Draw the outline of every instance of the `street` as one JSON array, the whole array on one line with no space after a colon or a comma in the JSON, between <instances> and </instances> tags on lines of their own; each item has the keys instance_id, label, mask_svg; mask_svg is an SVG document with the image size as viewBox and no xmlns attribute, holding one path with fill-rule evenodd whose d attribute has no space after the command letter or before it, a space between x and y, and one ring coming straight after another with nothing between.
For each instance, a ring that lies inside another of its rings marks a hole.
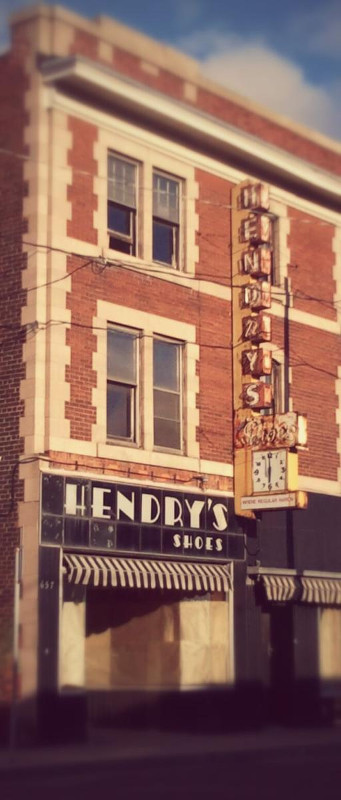
<instances>
[{"instance_id":1,"label":"street","mask_svg":"<svg viewBox=\"0 0 341 800\"><path fill-rule=\"evenodd\" d=\"M169 800L191 798L197 800L222 797L228 800L243 800L247 797L265 800L322 800L338 797L341 775L341 749L339 744L332 743L328 745L305 745L247 751L210 753L178 756L149 756L145 758L104 761L91 759L86 763L22 768L18 770L3 770L1 778L1 800L21 800L25 797L50 800L69 798L73 800L88 800L98 797L114 797L118 800L134 800L140 798Z\"/></svg>"}]
</instances>

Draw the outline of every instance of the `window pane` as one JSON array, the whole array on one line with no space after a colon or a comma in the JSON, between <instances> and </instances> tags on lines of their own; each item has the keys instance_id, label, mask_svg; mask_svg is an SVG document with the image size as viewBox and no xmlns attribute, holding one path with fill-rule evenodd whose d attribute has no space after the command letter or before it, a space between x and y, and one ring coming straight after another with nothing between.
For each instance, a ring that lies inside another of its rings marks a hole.
<instances>
[{"instance_id":1,"label":"window pane","mask_svg":"<svg viewBox=\"0 0 341 800\"><path fill-rule=\"evenodd\" d=\"M107 390L107 435L125 438L132 438L132 415L131 410L134 397L134 391L132 388L110 383L108 383Z\"/></svg>"},{"instance_id":2,"label":"window pane","mask_svg":"<svg viewBox=\"0 0 341 800\"><path fill-rule=\"evenodd\" d=\"M179 182L175 180L154 172L153 177L153 215L161 218L162 219L177 223L179 222Z\"/></svg>"},{"instance_id":3,"label":"window pane","mask_svg":"<svg viewBox=\"0 0 341 800\"><path fill-rule=\"evenodd\" d=\"M109 236L109 248L128 254L134 254L134 246L127 240L118 238L114 236Z\"/></svg>"},{"instance_id":4,"label":"window pane","mask_svg":"<svg viewBox=\"0 0 341 800\"><path fill-rule=\"evenodd\" d=\"M108 204L108 229L129 237L132 235L132 212L128 209L121 207L114 203L110 202Z\"/></svg>"},{"instance_id":5,"label":"window pane","mask_svg":"<svg viewBox=\"0 0 341 800\"><path fill-rule=\"evenodd\" d=\"M154 418L154 445L162 447L166 447L179 450L181 449L180 434L180 422L162 419Z\"/></svg>"},{"instance_id":6,"label":"window pane","mask_svg":"<svg viewBox=\"0 0 341 800\"><path fill-rule=\"evenodd\" d=\"M177 266L178 235L178 231L175 226L153 220L153 260L175 267Z\"/></svg>"},{"instance_id":7,"label":"window pane","mask_svg":"<svg viewBox=\"0 0 341 800\"><path fill-rule=\"evenodd\" d=\"M180 350L180 346L177 344L156 339L153 344L153 358L154 380L154 387L171 390L179 393L180 379L179 362Z\"/></svg>"},{"instance_id":8,"label":"window pane","mask_svg":"<svg viewBox=\"0 0 341 800\"><path fill-rule=\"evenodd\" d=\"M154 416L160 418L179 421L180 417L180 398L178 394L173 393L156 389L154 392Z\"/></svg>"},{"instance_id":9,"label":"window pane","mask_svg":"<svg viewBox=\"0 0 341 800\"><path fill-rule=\"evenodd\" d=\"M112 155L109 155L108 162L108 199L130 207L131 208L136 208L136 165Z\"/></svg>"},{"instance_id":10,"label":"window pane","mask_svg":"<svg viewBox=\"0 0 341 800\"><path fill-rule=\"evenodd\" d=\"M114 329L109 329L107 341L108 342L107 351L107 373L109 379L136 384L136 335L125 331Z\"/></svg>"}]
</instances>

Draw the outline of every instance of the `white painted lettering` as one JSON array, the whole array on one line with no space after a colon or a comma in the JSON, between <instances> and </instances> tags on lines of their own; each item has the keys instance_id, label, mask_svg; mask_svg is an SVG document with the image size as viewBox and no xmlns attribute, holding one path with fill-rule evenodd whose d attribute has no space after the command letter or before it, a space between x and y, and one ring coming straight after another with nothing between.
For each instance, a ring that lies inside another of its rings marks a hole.
<instances>
[{"instance_id":1,"label":"white painted lettering","mask_svg":"<svg viewBox=\"0 0 341 800\"><path fill-rule=\"evenodd\" d=\"M194 542L195 547L196 549L201 550L202 549L204 545L204 541L203 537L199 536L196 536Z\"/></svg>"},{"instance_id":2,"label":"white painted lettering","mask_svg":"<svg viewBox=\"0 0 341 800\"><path fill-rule=\"evenodd\" d=\"M81 485L80 487L76 484L66 483L65 492L65 514L85 516L84 515L86 511L85 496L85 486ZM81 496L81 500L79 504L77 502L77 488L79 488Z\"/></svg>"},{"instance_id":3,"label":"white painted lettering","mask_svg":"<svg viewBox=\"0 0 341 800\"><path fill-rule=\"evenodd\" d=\"M93 486L92 505L92 511L93 517L107 518L111 519L111 506L104 503L104 498L105 494L108 494L110 498L110 490L104 488Z\"/></svg>"},{"instance_id":4,"label":"white painted lettering","mask_svg":"<svg viewBox=\"0 0 341 800\"><path fill-rule=\"evenodd\" d=\"M173 526L179 522L181 527L183 527L182 513L182 509L180 501L176 498L165 496L165 525L169 526ZM175 512L177 507L177 513Z\"/></svg>"},{"instance_id":5,"label":"white painted lettering","mask_svg":"<svg viewBox=\"0 0 341 800\"><path fill-rule=\"evenodd\" d=\"M213 527L217 530L222 531L227 529L228 525L228 511L225 505L221 503L216 503L213 508L213 512L215 517L215 521L213 523Z\"/></svg>"},{"instance_id":6,"label":"white painted lettering","mask_svg":"<svg viewBox=\"0 0 341 800\"><path fill-rule=\"evenodd\" d=\"M176 533L178 534L174 534L173 539L173 544L175 548L180 548L181 546L181 538L180 534Z\"/></svg>"},{"instance_id":7,"label":"white painted lettering","mask_svg":"<svg viewBox=\"0 0 341 800\"><path fill-rule=\"evenodd\" d=\"M188 509L190 516L190 528L200 528L200 515L206 502L198 500L193 500L192 507L186 498L185 503Z\"/></svg>"},{"instance_id":8,"label":"white painted lettering","mask_svg":"<svg viewBox=\"0 0 341 800\"><path fill-rule=\"evenodd\" d=\"M117 519L119 521L121 512L122 512L132 521L134 521L135 515L134 513L135 509L135 495L133 491L130 499L126 497L118 490L117 493L117 509L116 513Z\"/></svg>"},{"instance_id":9,"label":"white painted lettering","mask_svg":"<svg viewBox=\"0 0 341 800\"><path fill-rule=\"evenodd\" d=\"M141 513L141 523L151 524L155 523L158 519L160 514L160 504L158 500L154 495L142 494Z\"/></svg>"}]
</instances>

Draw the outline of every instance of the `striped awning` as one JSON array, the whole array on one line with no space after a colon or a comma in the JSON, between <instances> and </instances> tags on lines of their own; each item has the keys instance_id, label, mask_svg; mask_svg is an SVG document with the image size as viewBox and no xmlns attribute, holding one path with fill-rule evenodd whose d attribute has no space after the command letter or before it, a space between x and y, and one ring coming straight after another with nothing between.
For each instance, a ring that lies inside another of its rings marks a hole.
<instances>
[{"instance_id":1,"label":"striped awning","mask_svg":"<svg viewBox=\"0 0 341 800\"><path fill-rule=\"evenodd\" d=\"M120 587L133 588L182 590L187 591L222 591L226 592L232 588L230 568L228 564L216 564L147 560L128 558L120 558L97 555L71 554L63 554L63 565L69 583L87 586Z\"/></svg>"},{"instance_id":2,"label":"striped awning","mask_svg":"<svg viewBox=\"0 0 341 800\"><path fill-rule=\"evenodd\" d=\"M294 576L269 574L267 575L262 575L262 581L266 594L268 600L274 602L283 602L292 600L298 585L297 581Z\"/></svg>"},{"instance_id":3,"label":"striped awning","mask_svg":"<svg viewBox=\"0 0 341 800\"><path fill-rule=\"evenodd\" d=\"M341 605L341 579L330 578L310 577L302 576L300 580L302 588L301 602L310 603L314 603L320 605Z\"/></svg>"}]
</instances>

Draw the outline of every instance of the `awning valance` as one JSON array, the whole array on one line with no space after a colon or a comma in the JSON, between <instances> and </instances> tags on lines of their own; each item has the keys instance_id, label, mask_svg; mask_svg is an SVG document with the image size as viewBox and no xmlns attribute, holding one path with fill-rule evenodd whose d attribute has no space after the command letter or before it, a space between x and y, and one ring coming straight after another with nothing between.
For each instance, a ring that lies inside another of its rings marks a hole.
<instances>
[{"instance_id":1,"label":"awning valance","mask_svg":"<svg viewBox=\"0 0 341 800\"><path fill-rule=\"evenodd\" d=\"M230 568L228 564L215 564L134 559L135 558L121 558L98 555L70 554L63 555L63 565L66 572L68 582L73 584L112 587L156 589L171 589L187 591L222 591L226 592L232 588Z\"/></svg>"},{"instance_id":2,"label":"awning valance","mask_svg":"<svg viewBox=\"0 0 341 800\"><path fill-rule=\"evenodd\" d=\"M268 602L287 602L292 601L300 603L304 603L320 605L336 605L341 606L341 577L321 576L317 575L309 576L305 575L265 572L253 575L260 582L265 592Z\"/></svg>"},{"instance_id":3,"label":"awning valance","mask_svg":"<svg viewBox=\"0 0 341 800\"><path fill-rule=\"evenodd\" d=\"M298 583L294 576L276 575L270 574L272 575L263 575L262 580L268 601L279 602L289 601L293 599Z\"/></svg>"},{"instance_id":4,"label":"awning valance","mask_svg":"<svg viewBox=\"0 0 341 800\"><path fill-rule=\"evenodd\" d=\"M341 605L341 580L339 579L330 578L308 577L302 576L301 579L302 591L301 602L312 603L320 605Z\"/></svg>"}]
</instances>

